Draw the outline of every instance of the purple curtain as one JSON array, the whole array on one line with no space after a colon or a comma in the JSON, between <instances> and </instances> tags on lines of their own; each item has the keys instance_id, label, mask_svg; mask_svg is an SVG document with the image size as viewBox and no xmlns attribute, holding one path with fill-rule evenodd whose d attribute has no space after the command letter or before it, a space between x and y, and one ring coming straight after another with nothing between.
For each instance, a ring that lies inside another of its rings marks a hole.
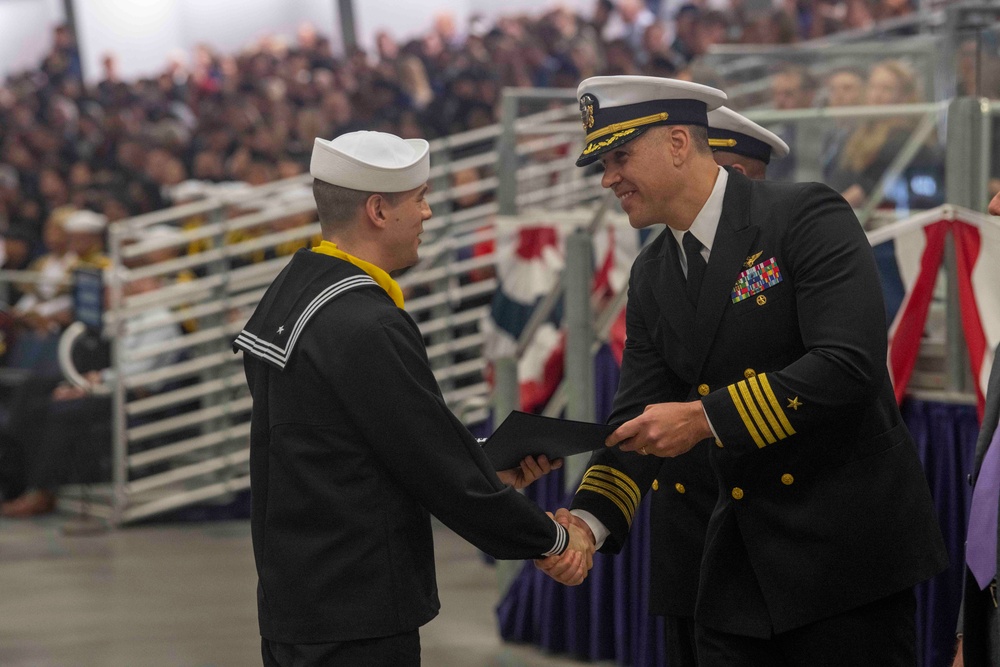
<instances>
[{"instance_id":1,"label":"purple curtain","mask_svg":"<svg viewBox=\"0 0 1000 667\"><path fill-rule=\"evenodd\" d=\"M962 596L964 568L964 547L968 512L971 501L971 490L967 479L973 468L975 443L980 428L975 406L947 404L909 399L902 406L903 417L915 441L937 510L950 562L948 570L917 587L917 619L918 654L924 667L950 665L954 653L956 622Z\"/></svg>"},{"instance_id":2,"label":"purple curtain","mask_svg":"<svg viewBox=\"0 0 1000 667\"><path fill-rule=\"evenodd\" d=\"M596 554L593 569L584 584L572 588L559 585L540 572L530 563L526 564L497 608L500 636L507 641L534 644L554 653L568 654L578 659L590 661L615 660L618 664L655 667L665 667L663 629L659 619L648 614L649 566L648 562L649 512L647 499L640 505L628 543L617 557ZM595 358L596 396L596 419L603 422L610 413L619 378L619 367L608 347L604 346ZM563 493L564 477L560 469L527 488L526 493L542 507L551 511L569 504L574 493Z\"/></svg>"},{"instance_id":3,"label":"purple curtain","mask_svg":"<svg viewBox=\"0 0 1000 667\"><path fill-rule=\"evenodd\" d=\"M538 645L549 652L567 654L586 661L614 660L618 664L639 667L666 667L662 624L648 613L649 561L649 504L644 500L635 518L628 544L618 556L596 555L593 571L581 587L561 587L527 563L497 607L500 635L506 641ZM929 482L951 558L951 568L917 588L917 626L919 665L930 667L950 664L958 609L962 592L965 524L970 498L967 476L971 471L978 426L975 407L909 400L903 405L903 416L913 436ZM606 345L595 359L597 419L608 417L620 372ZM529 487L529 495L548 511L568 505L573 494L564 494L561 470Z\"/></svg>"}]
</instances>

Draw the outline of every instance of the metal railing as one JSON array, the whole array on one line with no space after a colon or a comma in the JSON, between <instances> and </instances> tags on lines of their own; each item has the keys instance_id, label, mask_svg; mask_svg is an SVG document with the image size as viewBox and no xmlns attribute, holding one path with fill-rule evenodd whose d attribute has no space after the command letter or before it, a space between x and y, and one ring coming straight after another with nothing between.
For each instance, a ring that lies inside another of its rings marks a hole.
<instances>
[{"instance_id":1,"label":"metal railing","mask_svg":"<svg viewBox=\"0 0 1000 667\"><path fill-rule=\"evenodd\" d=\"M772 75L783 67L792 64L803 67L819 81L832 71L844 67L866 70L876 62L886 59L903 59L913 67L928 99L942 101L950 99L957 94L956 86L962 41L978 42L985 34L995 40L1000 22L1000 3L993 0L965 0L958 1L924 2L920 11L906 16L877 22L869 27L836 33L826 37L785 45L756 45L726 44L716 45L697 62L696 73L709 79L703 82L722 87L729 93L730 106L741 111L768 107L770 103L770 88ZM997 95L1000 91L982 93Z\"/></svg>"},{"instance_id":2,"label":"metal railing","mask_svg":"<svg viewBox=\"0 0 1000 667\"><path fill-rule=\"evenodd\" d=\"M867 226L883 203L889 187L898 181L924 148L931 147L943 152L943 132L946 125L949 102L934 103L785 110L761 110L745 112L747 117L780 133L784 128L793 127L792 157L796 166L793 180L807 182L824 182L824 176L821 163L822 137L836 128L836 123L848 123L851 128L863 121L884 118L913 118L914 128L892 162L880 175L876 185L867 195L864 204L856 211L862 224ZM890 216L904 217L912 212L922 210L920 206L910 206L897 201ZM936 179L932 184L935 198L944 199L943 183ZM940 167L943 173L943 161L923 167ZM880 215L884 219L887 214L883 210ZM929 208L941 202L935 201Z\"/></svg>"},{"instance_id":3,"label":"metal railing","mask_svg":"<svg viewBox=\"0 0 1000 667\"><path fill-rule=\"evenodd\" d=\"M113 413L112 480L87 491L69 486L61 502L120 526L194 503L223 502L248 486L249 398L239 357L229 346L271 281L288 259L288 249L306 244L319 233L306 176L247 190L234 199L219 196L123 221L113 226L109 251L115 270L108 272L110 299L104 325L112 340L115 380L111 386ZM527 215L578 230L567 235L567 276L543 304L565 296L567 327L567 369L585 369L625 300L623 292L596 309L588 294L592 267L589 232L595 225L620 223L623 214L603 199L599 173L573 166L582 139L573 91L505 90L503 101L505 123L431 142L434 217L426 223L419 263L397 278L406 293L406 306L424 334L430 361L450 407L470 425L483 421L493 409L495 419L516 406L517 364L497 363L495 393L484 379L483 334L479 324L498 285L492 270L498 223ZM967 99L954 101L946 110L938 103L887 109L858 108L754 113L758 122L822 123L887 114L910 114L947 131L947 201L976 210L985 209L989 165L983 148L990 145L998 105ZM914 389L967 397L971 383L962 369L961 331L949 323L945 340L929 341L927 372L918 367ZM592 383L570 370L545 412L586 419L593 415ZM185 325L189 332L147 348L125 345L138 318L153 311L165 312L158 324ZM176 360L129 376L123 372L128 365L166 352L173 352ZM172 239L145 237L145 230L164 223L178 231ZM177 249L176 257L151 263L142 261L152 250ZM943 296L936 305L940 321L953 322L957 318ZM3 272L0 283L15 283L34 277L24 272ZM131 287L139 280L161 282L155 289L137 292ZM903 170L908 151L903 150L889 172ZM456 175L476 169L476 175L455 187ZM287 222L297 214L304 217L294 226Z\"/></svg>"},{"instance_id":4,"label":"metal railing","mask_svg":"<svg viewBox=\"0 0 1000 667\"><path fill-rule=\"evenodd\" d=\"M900 176L934 129L943 128L942 139L947 138L945 182L939 184L948 203L983 212L988 201L989 157L993 128L1000 105L983 100L964 98L949 102L889 107L859 107L778 112L755 112L746 114L762 124L779 122L828 123L834 120L910 116L920 119L914 130L881 178L858 215L869 228L878 228L871 238L877 245L895 237L899 225L906 227L908 218L922 219L919 210L894 208L888 211L876 211L889 184ZM571 369L593 369L593 355L607 339L609 325L624 305L625 294L620 294L595 315L590 310L589 289L593 260L587 251L589 244L567 244L565 279L559 281L539 305L532 322L544 320L547 306L565 297L565 320L576 323L567 327L566 375L543 413L587 420L594 413L591 394L574 390L580 380L571 378ZM975 392L966 356L958 306L954 250L949 243L927 326L931 334L925 338L909 387L912 395L949 402L975 402ZM501 419L517 405L517 359L497 360L496 419ZM601 205L592 216L586 211L571 211L551 217L552 224L565 224L576 230L592 229L605 217L622 215ZM533 331L530 324L518 341L521 350ZM516 206L509 206L508 221L517 221L519 211ZM804 169L818 172L818 164L804 161ZM938 215L951 209L945 207L922 215ZM571 344L571 336L579 338L579 344ZM571 470L566 480L575 479Z\"/></svg>"},{"instance_id":5,"label":"metal railing","mask_svg":"<svg viewBox=\"0 0 1000 667\"><path fill-rule=\"evenodd\" d=\"M115 223L109 230L107 296L104 328L111 345L112 379L108 387L112 404L111 480L102 484L64 487L61 505L122 525L196 503L225 502L249 486L249 420L251 401L243 375L241 356L233 353L230 344L294 248L308 245L320 232L306 175L231 194L221 192L205 199ZM595 190L572 164L578 124L558 124L576 114L559 92L554 109L531 103L522 105L515 127L517 141L506 145L500 124L431 141L431 205L436 215L426 223L419 264L397 277L406 297L406 308L424 334L429 359L448 405L469 425L483 421L489 414L490 388L485 379L480 320L488 315L490 298L497 288L493 252L501 181L513 186L512 202L518 207L570 207L592 198ZM134 345L139 334L164 326L188 331L150 345ZM0 283L5 288L41 277L31 272L2 272ZM171 355L172 361L129 373L129 367ZM496 169L502 152L518 166L508 174ZM149 228L165 226L175 231L172 236L146 235ZM173 257L149 261L150 253L173 249Z\"/></svg>"}]
</instances>

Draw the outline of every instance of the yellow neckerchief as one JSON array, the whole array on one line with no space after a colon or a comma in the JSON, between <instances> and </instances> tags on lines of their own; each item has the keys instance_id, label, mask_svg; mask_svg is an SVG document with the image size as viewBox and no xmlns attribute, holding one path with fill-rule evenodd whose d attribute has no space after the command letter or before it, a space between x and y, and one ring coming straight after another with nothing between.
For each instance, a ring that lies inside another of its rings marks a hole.
<instances>
[{"instance_id":1,"label":"yellow neckerchief","mask_svg":"<svg viewBox=\"0 0 1000 667\"><path fill-rule=\"evenodd\" d=\"M87 251L84 255L80 257L74 265L74 268L82 266L86 266L103 269L111 266L111 260L103 253L99 247L94 247Z\"/></svg>"},{"instance_id":2,"label":"yellow neckerchief","mask_svg":"<svg viewBox=\"0 0 1000 667\"><path fill-rule=\"evenodd\" d=\"M382 269L370 263L353 256L341 250L332 242L324 240L317 246L313 247L312 251L344 260L358 267L364 271L380 286L384 289L399 309L404 309L403 293L396 281L391 278L389 274Z\"/></svg>"}]
</instances>

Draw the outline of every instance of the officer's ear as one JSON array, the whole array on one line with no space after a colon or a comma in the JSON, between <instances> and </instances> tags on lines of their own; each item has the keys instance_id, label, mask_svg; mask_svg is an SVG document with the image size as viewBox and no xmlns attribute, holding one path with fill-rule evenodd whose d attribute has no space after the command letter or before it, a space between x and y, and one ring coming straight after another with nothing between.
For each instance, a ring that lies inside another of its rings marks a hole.
<instances>
[{"instance_id":1,"label":"officer's ear","mask_svg":"<svg viewBox=\"0 0 1000 667\"><path fill-rule=\"evenodd\" d=\"M679 166L684 163L690 150L692 149L692 140L689 127L681 125L668 126L669 133L668 136L669 150L674 166Z\"/></svg>"},{"instance_id":2,"label":"officer's ear","mask_svg":"<svg viewBox=\"0 0 1000 667\"><path fill-rule=\"evenodd\" d=\"M738 162L733 162L730 166L734 171L738 172L746 177L748 175L746 167L742 164Z\"/></svg>"}]
</instances>

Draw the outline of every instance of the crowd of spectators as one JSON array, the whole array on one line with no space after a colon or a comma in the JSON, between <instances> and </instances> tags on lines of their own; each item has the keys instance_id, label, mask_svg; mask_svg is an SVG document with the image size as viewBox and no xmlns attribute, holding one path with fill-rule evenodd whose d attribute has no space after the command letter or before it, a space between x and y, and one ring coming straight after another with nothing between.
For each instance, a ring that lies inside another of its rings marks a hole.
<instances>
[{"instance_id":1,"label":"crowd of spectators","mask_svg":"<svg viewBox=\"0 0 1000 667\"><path fill-rule=\"evenodd\" d=\"M45 219L60 207L88 208L114 221L171 204L171 188L186 180L268 182L305 171L313 136L328 137L361 127L432 138L495 123L502 86L574 87L580 79L597 74L646 74L694 78L688 67L716 43L787 43L869 25L874 21L914 11L911 0L802 0L786 2L777 8L758 9L748 0L681 2L674 0L598 0L590 18L559 8L537 16L504 16L491 25L476 16L462 32L448 13L439 14L427 34L400 44L387 31L376 34L374 51L334 54L329 38L304 25L293 41L271 36L237 54L219 53L208 45L199 45L190 56L173 58L159 75L130 82L119 77L116 54L105 55L100 83L85 86L72 33L62 25L55 30L53 49L37 69L12 76L0 87L0 231L7 240L3 266L20 269L45 250L41 235Z\"/></svg>"},{"instance_id":2,"label":"crowd of spectators","mask_svg":"<svg viewBox=\"0 0 1000 667\"><path fill-rule=\"evenodd\" d=\"M307 172L313 139L359 129L381 130L405 137L436 138L497 123L501 90L506 86L575 88L580 80L598 74L640 74L675 77L722 86L701 58L717 44L788 44L858 28L915 11L914 0L786 0L780 4L750 0L597 0L590 17L560 7L538 15L505 16L491 23L474 16L463 31L446 11L436 16L428 33L401 44L385 30L375 35L373 50L336 54L329 38L307 24L300 27L294 39L269 36L238 53L222 53L207 44L171 59L158 75L136 80L122 79L116 54L105 54L99 83L86 85L73 35L64 25L55 29L52 49L37 69L15 74L0 85L0 269L38 269L46 278L0 309L0 359L4 353L4 316L49 346L67 321L67 297L60 281L81 260L100 267L104 225L188 200L194 183L259 185ZM906 62L890 61L862 70L843 68L818 76L802 65L787 65L772 73L769 105L777 109L916 101L920 88ZM913 125L895 120L860 126L841 122L823 137L823 175L858 206ZM987 79L963 57L959 64L959 86L996 86L998 80ZM793 157L773 164L773 178L795 177L794 125L776 129L793 145ZM41 506L0 508L7 516L51 507L51 492ZM33 397L45 407L58 397L49 394L54 377ZM453 175L455 185L483 174L461 171ZM307 224L309 216L294 216L275 224ZM455 199L454 209L476 204ZM0 399L0 430L3 426L4 401ZM274 250L285 255L299 245Z\"/></svg>"}]
</instances>

